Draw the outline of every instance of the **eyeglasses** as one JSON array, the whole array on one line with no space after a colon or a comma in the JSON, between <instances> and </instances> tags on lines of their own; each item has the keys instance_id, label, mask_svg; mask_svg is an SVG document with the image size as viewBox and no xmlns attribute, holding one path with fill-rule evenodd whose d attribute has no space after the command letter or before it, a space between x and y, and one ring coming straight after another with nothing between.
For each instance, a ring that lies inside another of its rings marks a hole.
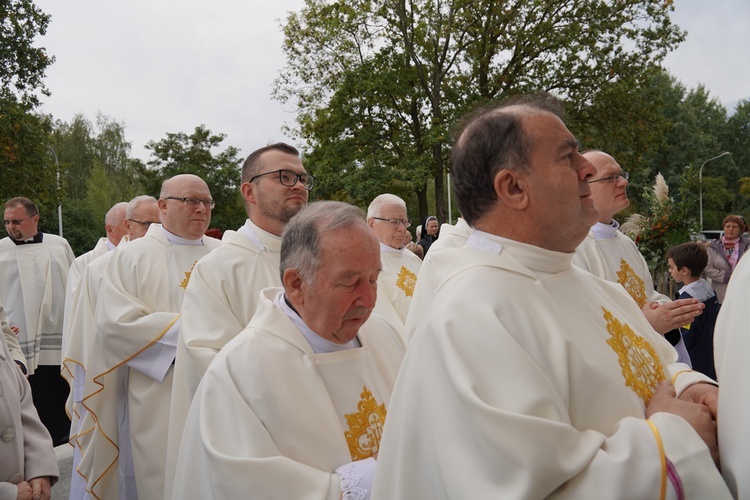
<instances>
[{"instance_id":1,"label":"eyeglasses","mask_svg":"<svg viewBox=\"0 0 750 500\"><path fill-rule=\"evenodd\" d=\"M400 225L402 225L406 228L410 227L411 223L410 219L383 218L379 217L370 217L373 219L387 222L391 226L395 229Z\"/></svg>"},{"instance_id":2,"label":"eyeglasses","mask_svg":"<svg viewBox=\"0 0 750 500\"><path fill-rule=\"evenodd\" d=\"M7 226L9 225L13 225L17 226L26 221L30 219L30 216L29 218L18 220L3 220L3 224Z\"/></svg>"},{"instance_id":3,"label":"eyeglasses","mask_svg":"<svg viewBox=\"0 0 750 500\"><path fill-rule=\"evenodd\" d=\"M291 170L286 169L282 169L259 174L250 178L249 183L260 177L273 174L278 174L279 180L282 185L289 187L293 187L299 181L307 191L312 190L315 178L310 174L305 173L299 174Z\"/></svg>"},{"instance_id":4,"label":"eyeglasses","mask_svg":"<svg viewBox=\"0 0 750 500\"><path fill-rule=\"evenodd\" d=\"M128 219L129 221L140 224L147 228L150 227L151 224L157 223L159 222L144 221L140 221L132 219Z\"/></svg>"},{"instance_id":5,"label":"eyeglasses","mask_svg":"<svg viewBox=\"0 0 750 500\"><path fill-rule=\"evenodd\" d=\"M196 209L202 203L207 209L213 209L216 204L214 200L203 200L194 198L176 197L166 197L163 199L181 201L186 205L194 209Z\"/></svg>"},{"instance_id":6,"label":"eyeglasses","mask_svg":"<svg viewBox=\"0 0 750 500\"><path fill-rule=\"evenodd\" d=\"M625 181L629 180L629 173L625 171L623 172L599 179L588 181L589 184L599 182L606 181L609 183L616 183L621 176Z\"/></svg>"}]
</instances>

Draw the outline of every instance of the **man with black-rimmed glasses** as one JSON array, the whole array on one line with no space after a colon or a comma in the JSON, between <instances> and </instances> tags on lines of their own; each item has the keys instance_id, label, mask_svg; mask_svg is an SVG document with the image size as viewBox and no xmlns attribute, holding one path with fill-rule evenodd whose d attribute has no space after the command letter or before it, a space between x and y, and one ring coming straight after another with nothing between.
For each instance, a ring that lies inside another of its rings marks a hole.
<instances>
[{"instance_id":1,"label":"man with black-rimmed glasses","mask_svg":"<svg viewBox=\"0 0 750 500\"><path fill-rule=\"evenodd\" d=\"M179 174L163 182L158 201L160 224L150 224L144 237L129 243L113 253L102 278L95 314L97 356L90 356L85 376L102 389L85 396L83 403L96 422L120 417L117 410L126 407L122 412L128 423L120 428L130 429L126 436L117 437L109 435L99 441L102 445L92 457L83 456L82 462L97 461L96 473L103 475L113 470L125 439L131 448L135 483L139 498L159 498L163 495L167 434L176 344L181 330L182 300L195 263L221 244L218 240L204 236L215 204L205 180L191 174ZM118 498L113 493L100 490L103 484L99 477L91 478L92 493L99 498ZM119 427L99 424L95 432Z\"/></svg>"},{"instance_id":2,"label":"man with black-rimmed glasses","mask_svg":"<svg viewBox=\"0 0 750 500\"><path fill-rule=\"evenodd\" d=\"M395 195L387 193L375 197L368 208L367 217L368 226L372 229L380 243L382 269L378 278L378 297L374 312L384 317L403 336L405 322L422 262L414 253L404 248L410 237L408 231L411 222L407 215L407 208L404 200Z\"/></svg>"},{"instance_id":3,"label":"man with black-rimmed glasses","mask_svg":"<svg viewBox=\"0 0 750 500\"><path fill-rule=\"evenodd\" d=\"M235 231L225 231L220 247L197 263L192 273L183 304L182 329L178 343L169 432L165 499L171 497L171 480L179 451L180 440L190 404L206 369L222 347L244 329L256 311L261 289L281 286L279 272L281 233L288 222L308 201L309 192L314 186L314 177L306 172L296 148L284 143L276 143L259 148L248 156L243 165L241 177L241 191L248 217L244 225Z\"/></svg>"}]
</instances>

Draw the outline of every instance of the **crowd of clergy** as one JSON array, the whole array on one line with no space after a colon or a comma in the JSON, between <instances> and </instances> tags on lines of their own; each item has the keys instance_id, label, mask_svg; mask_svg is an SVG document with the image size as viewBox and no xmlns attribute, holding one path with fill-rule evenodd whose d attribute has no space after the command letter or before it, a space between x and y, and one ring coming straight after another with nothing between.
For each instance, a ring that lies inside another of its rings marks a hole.
<instances>
[{"instance_id":1,"label":"crowd of clergy","mask_svg":"<svg viewBox=\"0 0 750 500\"><path fill-rule=\"evenodd\" d=\"M609 153L581 150L565 123L561 102L549 94L533 94L477 110L457 126L450 164L461 217L454 226L426 217L416 247L408 230L412 223L404 200L388 192L373 199L366 211L341 201L307 202L315 183L294 147L280 142L256 150L243 162L240 189L248 216L243 226L224 232L221 240L206 236L215 204L205 180L187 173L164 180L158 198L143 195L112 207L105 217L105 235L90 252L75 258L64 238L38 231L39 212L32 200L20 197L5 202L4 223L9 236L0 241L0 319L4 333L0 361L0 499L47 499L59 474L52 447L66 442L75 452L69 499L287 499L366 500L532 498L750 498L750 425L750 394L741 369L750 355L750 258L737 264L710 340L694 341L707 303L689 292L704 286L677 250L670 250L671 275L687 284L677 300L656 292L646 261L613 217L628 206L628 175ZM705 355L710 348L711 373L690 358Z\"/></svg>"}]
</instances>

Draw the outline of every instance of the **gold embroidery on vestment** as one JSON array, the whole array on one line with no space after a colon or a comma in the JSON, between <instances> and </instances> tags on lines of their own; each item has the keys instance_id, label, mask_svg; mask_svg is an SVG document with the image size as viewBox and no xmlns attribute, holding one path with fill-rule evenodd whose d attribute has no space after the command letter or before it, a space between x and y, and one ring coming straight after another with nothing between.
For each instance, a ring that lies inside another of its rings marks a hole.
<instances>
[{"instance_id":1,"label":"gold embroidery on vestment","mask_svg":"<svg viewBox=\"0 0 750 500\"><path fill-rule=\"evenodd\" d=\"M353 461L369 458L379 451L379 445L386 416L386 409L384 404L379 405L369 390L364 385L361 399L357 406L358 412L345 415L349 430L344 433L350 452Z\"/></svg>"},{"instance_id":2,"label":"gold embroidery on vestment","mask_svg":"<svg viewBox=\"0 0 750 500\"><path fill-rule=\"evenodd\" d=\"M628 386L647 404L653 395L659 382L666 379L666 373L663 365L654 347L645 339L636 333L626 324L621 323L606 308L602 308L604 312L604 318L607 322L607 329L612 337L606 341L618 356L623 375Z\"/></svg>"},{"instance_id":3,"label":"gold embroidery on vestment","mask_svg":"<svg viewBox=\"0 0 750 500\"><path fill-rule=\"evenodd\" d=\"M400 271L398 275L396 284L398 288L402 289L405 293L407 297L412 297L416 283L417 275L404 266L402 266Z\"/></svg>"},{"instance_id":4,"label":"gold embroidery on vestment","mask_svg":"<svg viewBox=\"0 0 750 500\"><path fill-rule=\"evenodd\" d=\"M636 302L641 309L647 302L647 298L645 290L645 281L639 277L625 260L621 258L621 266L620 271L617 271L618 281L626 290L629 294Z\"/></svg>"},{"instance_id":5,"label":"gold embroidery on vestment","mask_svg":"<svg viewBox=\"0 0 750 500\"><path fill-rule=\"evenodd\" d=\"M187 286L193 269L197 262L197 260L196 260L191 267L190 271L184 272L185 276L185 277L182 281L179 286L183 288L185 290Z\"/></svg>"}]
</instances>

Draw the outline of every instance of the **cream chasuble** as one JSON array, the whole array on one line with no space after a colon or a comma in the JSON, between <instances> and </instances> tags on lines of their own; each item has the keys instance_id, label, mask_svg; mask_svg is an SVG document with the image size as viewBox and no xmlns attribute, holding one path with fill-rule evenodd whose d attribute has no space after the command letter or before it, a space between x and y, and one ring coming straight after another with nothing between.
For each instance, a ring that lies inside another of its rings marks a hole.
<instances>
[{"instance_id":1,"label":"cream chasuble","mask_svg":"<svg viewBox=\"0 0 750 500\"><path fill-rule=\"evenodd\" d=\"M412 252L404 248L396 249L380 243L380 250L382 267L378 279L378 287L377 300L374 312L382 316L391 323L401 335L417 281L417 277L422 261Z\"/></svg>"},{"instance_id":2,"label":"cream chasuble","mask_svg":"<svg viewBox=\"0 0 750 500\"><path fill-rule=\"evenodd\" d=\"M615 226L606 224L598 223L591 230L582 244L577 248L573 258L572 263L605 280L621 284L641 308L647 303L653 302L662 303L671 302L671 298L657 292L654 287L650 271L644 258L633 241L628 237L618 230L619 224L615 222ZM690 357L684 342L681 337L675 348L679 356L679 360L691 366Z\"/></svg>"},{"instance_id":3,"label":"cream chasuble","mask_svg":"<svg viewBox=\"0 0 750 500\"><path fill-rule=\"evenodd\" d=\"M76 258L71 265L68 276L66 296L66 313L68 301L71 301L77 289L84 270L91 262L102 256L115 247L109 243L107 237L98 240L94 248Z\"/></svg>"},{"instance_id":4,"label":"cream chasuble","mask_svg":"<svg viewBox=\"0 0 750 500\"><path fill-rule=\"evenodd\" d=\"M16 245L7 237L0 240L0 302L4 305L10 321L10 325L19 327L18 341L25 355L28 373L32 375L38 365L60 365L65 295L68 272L74 259L73 253L67 241L56 235L44 233L42 243Z\"/></svg>"},{"instance_id":5,"label":"cream chasuble","mask_svg":"<svg viewBox=\"0 0 750 500\"><path fill-rule=\"evenodd\" d=\"M171 498L171 486L182 433L190 405L203 375L211 362L221 348L247 326L256 310L262 288L282 286L279 271L281 239L259 228L248 219L243 227L236 231L225 231L221 246L199 261L193 270L183 303L182 325L177 347L171 405L167 455L167 468L165 498Z\"/></svg>"},{"instance_id":6,"label":"cream chasuble","mask_svg":"<svg viewBox=\"0 0 750 500\"><path fill-rule=\"evenodd\" d=\"M127 378L126 391L131 446L138 496L142 500L163 497L167 432L174 356L183 296L195 262L219 245L219 241L205 236L201 238L202 245L170 244L161 225L153 223L144 237L132 242L113 253L102 282L96 306L96 336L91 355L87 357L86 376L99 386L98 393L85 389L83 404L94 420L110 419L109 424L96 426L96 433L118 428L110 422L117 417L117 405L122 403L116 384ZM117 473L118 436L107 434L95 440L97 445L94 454L84 451L81 467L93 467L93 477L89 479L92 494L98 498L117 498L98 488L108 483L103 476Z\"/></svg>"},{"instance_id":7,"label":"cream chasuble","mask_svg":"<svg viewBox=\"0 0 750 500\"><path fill-rule=\"evenodd\" d=\"M70 499L87 498L86 490L91 488L87 479L93 477L93 465L91 460L81 464L82 456L87 453L92 457L96 448L95 440L107 435L117 435L117 416L110 418L103 417L97 422L87 414L86 408L82 403L85 395L96 392L101 388L90 379L86 379L87 358L97 355L91 352L94 347L96 334L95 313L98 294L107 264L115 252L108 252L85 267L71 305L70 315L66 317L64 334L66 353L62 360L61 374L71 386L71 391L66 402L66 411L71 419L71 428L69 441L74 447L73 473L70 490ZM111 424L111 429L104 432L97 432L97 423L104 428ZM112 490L117 491L116 481ZM76 331L76 335L66 333ZM111 477L118 477L114 473Z\"/></svg>"},{"instance_id":8,"label":"cream chasuble","mask_svg":"<svg viewBox=\"0 0 750 500\"><path fill-rule=\"evenodd\" d=\"M748 385L747 367L750 357L750 259L746 257L737 264L730 282L716 323L714 335L714 355L717 374L720 385L718 427L718 435L722 472L735 498L744 499L750 498L750 455L747 450L750 443L750 385Z\"/></svg>"},{"instance_id":9,"label":"cream chasuble","mask_svg":"<svg viewBox=\"0 0 750 500\"><path fill-rule=\"evenodd\" d=\"M66 292L62 344L62 375L70 383L71 391L66 402L66 411L74 427L78 427L76 421L79 415L73 415L79 411L73 409L73 403L80 404L83 394L84 370L81 358L78 354L81 342L80 323L76 327L72 327L78 307L79 296L78 292L84 272L88 265L114 248L106 238L100 238L94 249L76 258L71 265L68 276ZM71 443L77 430L72 430L70 435ZM71 357L71 344L77 353Z\"/></svg>"},{"instance_id":10,"label":"cream chasuble","mask_svg":"<svg viewBox=\"0 0 750 500\"><path fill-rule=\"evenodd\" d=\"M281 288L263 290L258 311L246 328L220 352L205 374L190 410L184 432L173 490L172 499L198 498L204 499L253 498L316 499L341 500L339 476L333 472L341 465L372 456L379 448L379 439L393 384L403 355L403 345L397 333L379 316L372 315L359 331L358 338L363 347L317 355L290 318L272 303Z\"/></svg>"},{"instance_id":11,"label":"cream chasuble","mask_svg":"<svg viewBox=\"0 0 750 500\"><path fill-rule=\"evenodd\" d=\"M660 381L672 377L678 394L689 384L709 379L679 363L674 348L651 328L642 313L622 288L570 265L571 254L557 253L474 231L464 248L447 249L433 255L433 269L441 271L428 313L412 338L392 396L380 452L373 494L375 500L527 498L661 498L678 498L676 491L683 491L686 498L729 498L729 493L702 440L684 419L664 412L645 419L645 406Z\"/></svg>"},{"instance_id":12,"label":"cream chasuble","mask_svg":"<svg viewBox=\"0 0 750 500\"><path fill-rule=\"evenodd\" d=\"M433 243L423 261L419 273L408 315L406 319L404 331L404 340L407 345L419 324L425 320L429 314L429 304L432 299L435 290L433 274L437 270L433 268L431 255L436 254L446 248L458 248L463 247L472 231L472 229L464 219L459 218L454 226L446 223L441 226L439 238Z\"/></svg>"},{"instance_id":13,"label":"cream chasuble","mask_svg":"<svg viewBox=\"0 0 750 500\"><path fill-rule=\"evenodd\" d=\"M641 309L647 302L669 302L670 298L655 291L652 278L646 262L633 241L620 231L614 230L612 238L600 239L596 238L593 232L589 232L586 238L576 250L572 263L605 280L621 284Z\"/></svg>"}]
</instances>

